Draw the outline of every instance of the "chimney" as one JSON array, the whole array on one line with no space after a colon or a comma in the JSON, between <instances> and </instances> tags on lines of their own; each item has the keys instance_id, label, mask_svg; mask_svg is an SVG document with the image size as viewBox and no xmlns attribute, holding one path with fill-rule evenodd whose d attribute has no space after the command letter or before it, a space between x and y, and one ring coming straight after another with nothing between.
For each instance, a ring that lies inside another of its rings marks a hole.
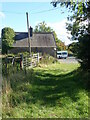
<instances>
[{"instance_id":1,"label":"chimney","mask_svg":"<svg viewBox=\"0 0 90 120\"><path fill-rule=\"evenodd\" d=\"M30 37L34 36L33 35L33 29L30 25Z\"/></svg>"}]
</instances>

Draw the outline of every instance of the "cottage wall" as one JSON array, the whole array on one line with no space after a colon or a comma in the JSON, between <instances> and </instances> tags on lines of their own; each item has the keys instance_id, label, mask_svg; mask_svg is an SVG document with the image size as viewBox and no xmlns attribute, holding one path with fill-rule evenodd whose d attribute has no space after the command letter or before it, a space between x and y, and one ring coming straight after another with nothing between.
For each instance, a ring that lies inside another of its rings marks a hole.
<instances>
[{"instance_id":1,"label":"cottage wall","mask_svg":"<svg viewBox=\"0 0 90 120\"><path fill-rule=\"evenodd\" d=\"M56 57L56 52L53 47L44 47L36 48L38 47L33 47L31 50L32 52L37 53L38 52L42 54L42 55L47 54L52 55L50 56ZM23 47L17 47L16 49L16 47L12 49L8 52L11 53L15 53L13 54L24 52L29 52L29 48L25 47L27 48Z\"/></svg>"},{"instance_id":2,"label":"cottage wall","mask_svg":"<svg viewBox=\"0 0 90 120\"><path fill-rule=\"evenodd\" d=\"M38 52L43 54L41 55L47 54L52 55L50 56L56 57L56 52L53 47L47 47L49 48L45 47L40 47L42 48L32 48L32 52Z\"/></svg>"}]
</instances>

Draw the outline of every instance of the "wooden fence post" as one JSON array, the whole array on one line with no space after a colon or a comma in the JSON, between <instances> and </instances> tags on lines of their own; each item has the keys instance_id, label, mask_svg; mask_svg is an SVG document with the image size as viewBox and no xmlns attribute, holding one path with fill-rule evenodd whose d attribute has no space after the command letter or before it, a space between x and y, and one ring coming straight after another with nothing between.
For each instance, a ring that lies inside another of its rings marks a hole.
<instances>
[{"instance_id":1,"label":"wooden fence post","mask_svg":"<svg viewBox=\"0 0 90 120\"><path fill-rule=\"evenodd\" d=\"M37 53L37 61L39 64L39 53Z\"/></svg>"},{"instance_id":2,"label":"wooden fence post","mask_svg":"<svg viewBox=\"0 0 90 120\"><path fill-rule=\"evenodd\" d=\"M32 67L32 60L33 56L31 56L30 66Z\"/></svg>"},{"instance_id":3,"label":"wooden fence post","mask_svg":"<svg viewBox=\"0 0 90 120\"><path fill-rule=\"evenodd\" d=\"M26 69L27 63L27 57L25 57L25 76L27 73Z\"/></svg>"},{"instance_id":4,"label":"wooden fence post","mask_svg":"<svg viewBox=\"0 0 90 120\"><path fill-rule=\"evenodd\" d=\"M12 61L13 73L14 75L14 66L15 62L14 64L15 60L15 57L13 57Z\"/></svg>"},{"instance_id":5,"label":"wooden fence post","mask_svg":"<svg viewBox=\"0 0 90 120\"><path fill-rule=\"evenodd\" d=\"M20 68L22 71L23 67L23 54L21 54L20 57Z\"/></svg>"},{"instance_id":6,"label":"wooden fence post","mask_svg":"<svg viewBox=\"0 0 90 120\"><path fill-rule=\"evenodd\" d=\"M8 63L7 59L8 60L6 56L5 60L5 64L6 76L7 74L7 61Z\"/></svg>"}]
</instances>

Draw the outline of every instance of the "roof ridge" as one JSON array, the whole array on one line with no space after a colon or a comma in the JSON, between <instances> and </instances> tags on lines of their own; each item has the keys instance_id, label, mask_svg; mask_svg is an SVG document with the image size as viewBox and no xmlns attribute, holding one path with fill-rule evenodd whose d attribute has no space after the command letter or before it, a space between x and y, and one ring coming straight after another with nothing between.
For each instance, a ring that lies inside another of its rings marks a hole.
<instances>
[{"instance_id":1,"label":"roof ridge","mask_svg":"<svg viewBox=\"0 0 90 120\"><path fill-rule=\"evenodd\" d=\"M14 32L17 33L29 33L27 32Z\"/></svg>"},{"instance_id":2,"label":"roof ridge","mask_svg":"<svg viewBox=\"0 0 90 120\"><path fill-rule=\"evenodd\" d=\"M52 34L54 32L33 32L33 34L50 34L51 33ZM17 33L29 33L27 32L14 32Z\"/></svg>"},{"instance_id":3,"label":"roof ridge","mask_svg":"<svg viewBox=\"0 0 90 120\"><path fill-rule=\"evenodd\" d=\"M48 33L46 34L54 33L52 32L33 32L36 34L45 34Z\"/></svg>"}]
</instances>

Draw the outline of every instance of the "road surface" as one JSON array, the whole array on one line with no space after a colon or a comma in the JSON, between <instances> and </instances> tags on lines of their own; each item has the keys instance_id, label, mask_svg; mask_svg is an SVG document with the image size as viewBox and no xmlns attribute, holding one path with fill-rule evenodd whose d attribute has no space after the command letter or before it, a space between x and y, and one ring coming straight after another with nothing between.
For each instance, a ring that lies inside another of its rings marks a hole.
<instances>
[{"instance_id":1,"label":"road surface","mask_svg":"<svg viewBox=\"0 0 90 120\"><path fill-rule=\"evenodd\" d=\"M58 59L59 62L64 63L78 63L78 60L74 57L69 57L65 59Z\"/></svg>"}]
</instances>

